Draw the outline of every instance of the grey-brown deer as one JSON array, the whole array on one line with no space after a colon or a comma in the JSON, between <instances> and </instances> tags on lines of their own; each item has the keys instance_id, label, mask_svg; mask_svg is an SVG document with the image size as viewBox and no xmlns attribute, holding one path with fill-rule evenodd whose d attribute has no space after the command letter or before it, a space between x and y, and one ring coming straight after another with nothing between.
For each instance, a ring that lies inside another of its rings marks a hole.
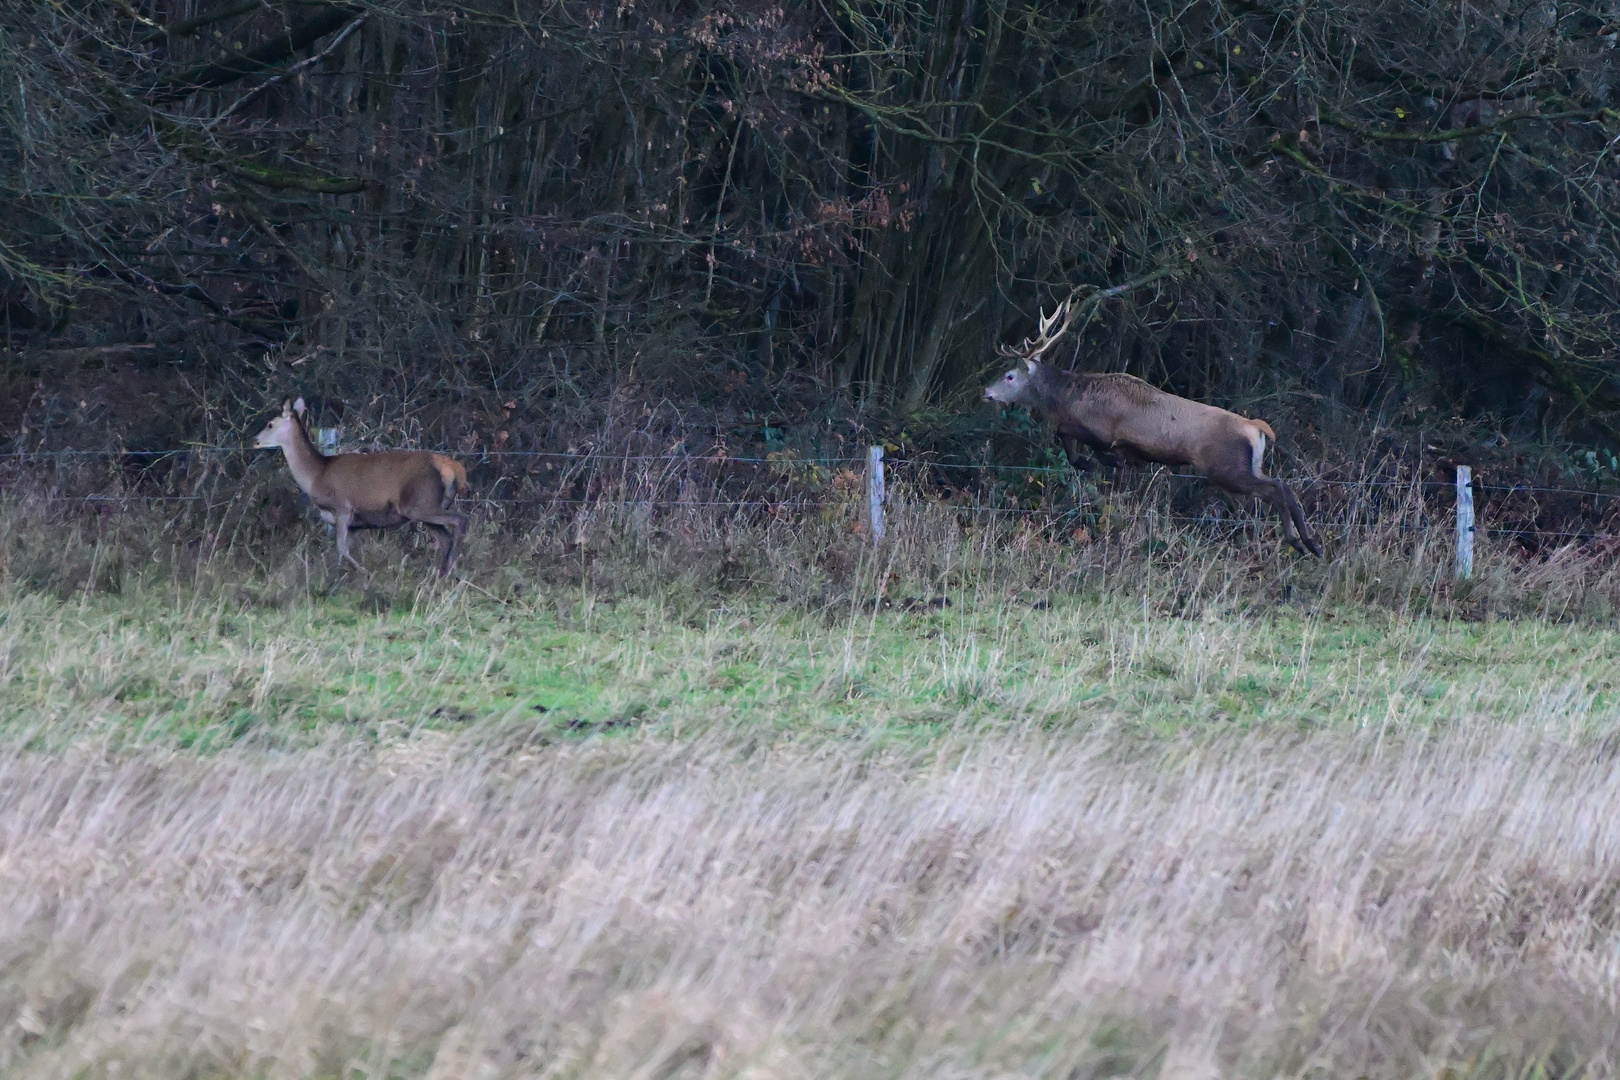
<instances>
[{"instance_id":1,"label":"grey-brown deer","mask_svg":"<svg viewBox=\"0 0 1620 1080\"><path fill-rule=\"evenodd\" d=\"M1065 373L1039 360L1071 327L1075 313L1072 297L1049 316L1042 315L1038 334L1015 347L1000 346L997 351L1019 362L983 392L986 400L1027 407L1039 419L1050 420L1072 466L1083 471L1090 465L1081 455L1080 446L1088 447L1103 463L1118 467L1124 459L1193 468L1200 476L1236 495L1266 499L1279 513L1285 540L1302 553L1322 555L1321 545L1312 537L1298 500L1280 480L1266 476L1261 469L1268 439L1276 441L1269 424L1168 393L1126 373Z\"/></svg>"},{"instance_id":2,"label":"grey-brown deer","mask_svg":"<svg viewBox=\"0 0 1620 1080\"><path fill-rule=\"evenodd\" d=\"M335 526L339 558L365 570L350 552L350 531L361 529L385 529L417 521L433 528L441 542L440 577L453 571L469 519L451 509L454 498L468 485L462 464L444 455L423 451L390 451L323 456L310 440L302 420L306 405L301 397L287 404L254 439L255 448L280 448L300 489L307 495L324 520Z\"/></svg>"}]
</instances>

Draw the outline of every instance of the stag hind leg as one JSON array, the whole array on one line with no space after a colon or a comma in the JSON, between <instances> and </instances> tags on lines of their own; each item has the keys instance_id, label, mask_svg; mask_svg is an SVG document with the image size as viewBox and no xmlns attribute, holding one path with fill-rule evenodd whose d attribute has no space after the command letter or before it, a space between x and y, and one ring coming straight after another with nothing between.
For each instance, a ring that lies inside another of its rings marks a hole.
<instances>
[{"instance_id":1,"label":"stag hind leg","mask_svg":"<svg viewBox=\"0 0 1620 1080\"><path fill-rule=\"evenodd\" d=\"M1310 553L1318 557L1323 556L1323 549L1320 543L1312 536L1300 503L1292 491L1279 479L1272 478L1272 482L1280 493L1282 500L1286 503L1287 511L1292 517L1297 534Z\"/></svg>"},{"instance_id":2,"label":"stag hind leg","mask_svg":"<svg viewBox=\"0 0 1620 1080\"><path fill-rule=\"evenodd\" d=\"M1296 499L1281 481L1241 469L1217 469L1210 472L1207 478L1221 488L1242 496L1262 499L1270 503L1278 515L1286 541L1302 554L1322 555L1322 549L1306 528L1303 513Z\"/></svg>"}]
</instances>

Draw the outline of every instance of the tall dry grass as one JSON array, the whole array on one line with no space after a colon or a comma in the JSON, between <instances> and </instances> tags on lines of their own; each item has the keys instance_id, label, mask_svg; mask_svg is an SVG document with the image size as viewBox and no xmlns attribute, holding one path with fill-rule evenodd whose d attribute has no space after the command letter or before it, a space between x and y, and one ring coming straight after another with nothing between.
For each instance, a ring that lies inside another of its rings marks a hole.
<instances>
[{"instance_id":1,"label":"tall dry grass","mask_svg":"<svg viewBox=\"0 0 1620 1080\"><path fill-rule=\"evenodd\" d=\"M376 752L337 746L285 757L4 753L0 771L0 1070L6 1077L1012 1077L1610 1077L1620 1039L1620 782L1611 744L1529 717L1512 729L1461 721L1445 731L1366 730L1301 737L1261 732L1143 744L1119 733L944 743L911 757L851 742L712 737L686 745L637 738L539 749L508 736L408 740Z\"/></svg>"},{"instance_id":2,"label":"tall dry grass","mask_svg":"<svg viewBox=\"0 0 1620 1080\"><path fill-rule=\"evenodd\" d=\"M925 469L903 469L892 484L886 546L874 553L865 536L863 479L856 469L801 462L636 461L588 456L492 478L462 505L475 517L460 572L480 592L504 601L561 588L615 597L675 589L702 601L750 590L821 608L1021 582L1030 588L1132 595L1179 614L1259 603L1370 604L1404 613L1606 620L1620 612L1620 570L1613 538L1595 517L1570 536L1550 535L1532 552L1515 536L1492 532L1494 510L1482 511L1473 581L1455 583L1450 496L1406 472L1394 482L1373 465L1313 492L1310 517L1328 548L1327 560L1301 559L1284 547L1275 521L1192 478L1155 470L1102 486L1064 472L1023 491L955 489L949 500ZM234 463L202 457L166 464L161 475L108 473L105 462L60 461L49 475L24 468L0 493L0 582L68 597L160 582L257 602L354 586L393 598L414 594L428 575L430 540L407 532L365 535L358 544L368 575L338 568L330 535L303 507L278 455L260 454Z\"/></svg>"}]
</instances>

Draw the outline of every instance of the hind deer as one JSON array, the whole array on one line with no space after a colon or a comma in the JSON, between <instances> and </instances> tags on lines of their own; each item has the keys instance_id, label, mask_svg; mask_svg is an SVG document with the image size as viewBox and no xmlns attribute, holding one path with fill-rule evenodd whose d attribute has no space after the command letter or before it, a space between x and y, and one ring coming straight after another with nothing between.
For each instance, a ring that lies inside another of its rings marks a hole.
<instances>
[{"instance_id":1,"label":"hind deer","mask_svg":"<svg viewBox=\"0 0 1620 1080\"><path fill-rule=\"evenodd\" d=\"M302 421L306 405L301 397L286 404L254 439L255 448L281 448L296 482L325 520L335 526L338 555L363 571L362 565L350 554L350 531L361 529L384 529L419 521L435 530L441 545L440 577L453 570L467 526L467 517L450 509L455 497L468 483L463 465L444 455L423 451L393 451L324 455L312 444Z\"/></svg>"}]
</instances>

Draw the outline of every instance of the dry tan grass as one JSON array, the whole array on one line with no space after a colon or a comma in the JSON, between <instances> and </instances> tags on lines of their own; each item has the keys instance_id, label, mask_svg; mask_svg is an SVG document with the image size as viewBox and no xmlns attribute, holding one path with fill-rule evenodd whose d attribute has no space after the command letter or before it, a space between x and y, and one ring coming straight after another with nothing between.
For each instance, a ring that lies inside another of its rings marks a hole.
<instances>
[{"instance_id":1,"label":"dry tan grass","mask_svg":"<svg viewBox=\"0 0 1620 1080\"><path fill-rule=\"evenodd\" d=\"M1301 737L1259 732L1152 742L1114 732L941 743L912 757L851 742L712 737L685 744L638 738L532 748L502 735L420 736L372 750L340 745L289 756L40 755L13 749L0 767L0 1070L6 1077L686 1077L939 1076L945 1077L1612 1076L1618 1041L1620 782L1609 745L1530 717L1515 728L1461 721L1443 731L1362 730Z\"/></svg>"},{"instance_id":2,"label":"dry tan grass","mask_svg":"<svg viewBox=\"0 0 1620 1080\"><path fill-rule=\"evenodd\" d=\"M1541 515L1555 531L1534 555L1502 529L1533 528L1536 513L1496 492L1481 497L1474 580L1456 583L1451 495L1393 459L1346 453L1344 463L1309 467L1334 479L1297 483L1329 557L1300 560L1285 548L1272 513L1231 499L1202 481L1161 470L1130 470L1104 483L1072 473L964 472L901 464L890 475L887 542L879 553L867 543L863 472L806 460L669 458L649 433L603 429L585 441L616 452L543 463L520 458L478 465L465 509L474 519L458 572L480 596L521 604L649 597L702 609L745 595L767 595L802 609L847 612L865 604L1019 587L1044 592L1138 598L1179 617L1289 604L1319 609L1344 604L1463 619L1516 618L1611 623L1620 611L1620 563L1601 510ZM417 529L366 534L356 547L367 573L337 567L333 540L298 493L279 454L246 452L120 463L93 456L6 463L0 474L0 589L74 599L169 586L247 606L276 606L295 599L359 590L377 607L422 601L429 583L431 540ZM945 489L936 473L983 487ZM644 460L622 452L637 446L654 456Z\"/></svg>"},{"instance_id":3,"label":"dry tan grass","mask_svg":"<svg viewBox=\"0 0 1620 1080\"><path fill-rule=\"evenodd\" d=\"M1159 472L1099 494L1065 473L1034 511L937 500L901 470L890 489L887 543L876 555L865 539L865 495L857 473L770 466L730 488L704 458L687 470L625 464L579 479L579 504L562 489L529 490L513 485L478 494L539 500L461 504L475 518L458 571L482 596L526 602L540 593L571 590L605 599L679 591L704 604L738 594L766 593L811 609L867 603L887 594L933 596L969 583L1142 597L1177 615L1256 604L1371 605L1403 614L1611 621L1620 610L1620 570L1612 540L1549 544L1533 557L1511 538L1484 532L1478 539L1473 582L1454 583L1451 508L1424 502L1424 488L1347 484L1327 489L1311 523L1329 547L1326 560L1296 558L1283 547L1275 521L1212 490ZM70 599L168 584L248 603L280 604L290 598L354 588L399 602L429 584L431 539L408 529L368 535L356 547L367 574L337 568L331 535L308 517L279 461L265 456L240 478L209 469L170 487L204 493L191 502L115 501L126 486L89 467L63 468L54 485L24 471L0 493L0 584ZM113 502L77 501L87 491L110 491Z\"/></svg>"}]
</instances>

